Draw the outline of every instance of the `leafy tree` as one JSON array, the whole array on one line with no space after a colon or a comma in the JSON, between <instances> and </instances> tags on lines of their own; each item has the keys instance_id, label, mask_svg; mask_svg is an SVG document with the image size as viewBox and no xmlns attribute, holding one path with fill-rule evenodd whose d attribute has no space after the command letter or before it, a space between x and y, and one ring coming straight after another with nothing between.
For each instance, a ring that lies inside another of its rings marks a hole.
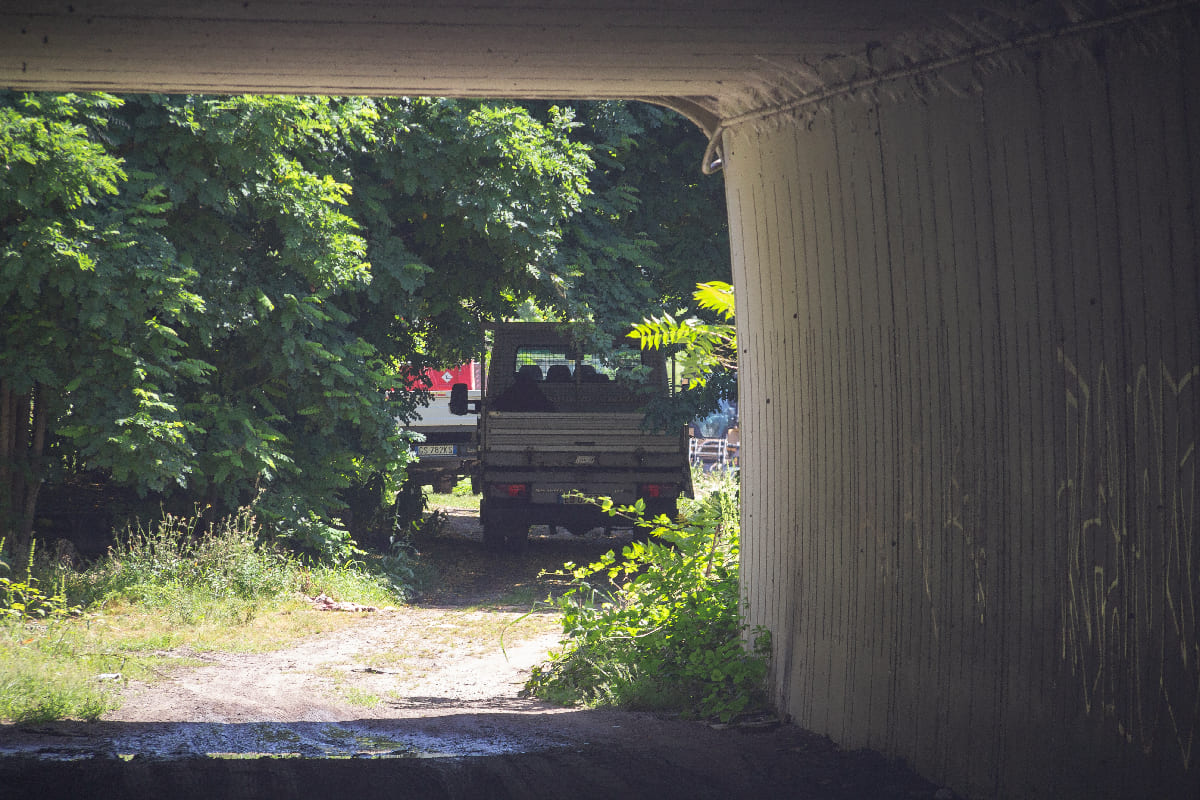
<instances>
[{"instance_id":1,"label":"leafy tree","mask_svg":"<svg viewBox=\"0 0 1200 800\"><path fill-rule=\"evenodd\" d=\"M590 176L591 193L566 231L557 256L557 271L564 276L569 318L592 321L598 330L597 340L619 340L631 325L657 308L676 307L685 302L700 279L730 280L731 274L722 178L701 176L699 166L706 143L701 133L684 117L662 108L637 102L597 101L577 105L584 139L589 143L596 166Z\"/></svg>"},{"instance_id":2,"label":"leafy tree","mask_svg":"<svg viewBox=\"0 0 1200 800\"><path fill-rule=\"evenodd\" d=\"M391 473L403 463L405 449L394 424L395 404L384 392L394 380L384 358L350 329L351 317L336 303L339 296L366 288L371 278L365 242L344 207L351 187L334 176L345 138L370 130L377 116L369 103L338 103L324 97L131 97L114 140L137 182L158 187L168 204L162 215L162 233L173 245L179 263L192 271L191 287L205 307L180 334L187 351L199 355L210 368L180 389L193 455L186 492L226 512L262 493L260 506L268 518L293 520L334 514L339 504L336 494L366 467Z\"/></svg>"},{"instance_id":3,"label":"leafy tree","mask_svg":"<svg viewBox=\"0 0 1200 800\"><path fill-rule=\"evenodd\" d=\"M400 474L408 449L397 428L421 400L420 392L399 391L425 366L464 360L477 349L484 321L515 316L527 302L557 317L589 319L609 335L680 292L684 274L728 257L694 223L712 220L713 183L672 191L676 166L693 175L703 142L692 136L684 146L682 120L646 105L582 104L583 123L567 108L413 98L0 95L0 225L6 238L0 256L2 469L0 506L15 541L27 536L37 488L53 462L46 453L107 473L120 483L228 511L257 496L261 511L283 528L324 525L340 513L346 488L369 483L382 495Z\"/></svg>"},{"instance_id":4,"label":"leafy tree","mask_svg":"<svg viewBox=\"0 0 1200 800\"><path fill-rule=\"evenodd\" d=\"M203 375L205 366L184 356L176 328L200 308L200 300L186 290L187 272L178 270L170 245L155 232L160 205L155 191L119 193L127 179L120 161L99 138L120 100L107 95L0 96L0 334L4 343L0 358L0 519L17 549L28 544L37 494L45 475L47 441L58 435L72 441L85 458L124 479L137 474L152 488L185 475L188 469L187 427L173 394L179 375Z\"/></svg>"},{"instance_id":5,"label":"leafy tree","mask_svg":"<svg viewBox=\"0 0 1200 800\"><path fill-rule=\"evenodd\" d=\"M375 101L381 119L373 135L350 160L354 188L349 207L367 239L374 280L368 290L353 298L361 330L378 344L390 340L393 352L434 364L458 363L479 352L482 322L511 317L527 297L544 307L562 307L560 279L554 272L555 255L569 220L577 213L588 191L587 176L591 163L584 146L569 137L577 126L571 113L551 106L542 122L520 107L445 99L403 98Z\"/></svg>"},{"instance_id":6,"label":"leafy tree","mask_svg":"<svg viewBox=\"0 0 1200 800\"><path fill-rule=\"evenodd\" d=\"M6 460L7 508L33 509L29 490L45 472L41 446L49 436L87 463L144 492L173 493L227 511L258 495L259 508L281 528L304 528L336 516L342 503L338 493L357 482L398 477L408 450L395 422L411 413L419 395L394 391L427 360L459 356L478 339L479 320L501 315L527 294L552 295L548 266L563 223L578 206L589 162L583 147L570 141L571 115L555 111L544 125L519 109L453 101L262 97L21 97L5 98L5 229L10 243L3 261L5 440L25 461Z\"/></svg>"}]
</instances>

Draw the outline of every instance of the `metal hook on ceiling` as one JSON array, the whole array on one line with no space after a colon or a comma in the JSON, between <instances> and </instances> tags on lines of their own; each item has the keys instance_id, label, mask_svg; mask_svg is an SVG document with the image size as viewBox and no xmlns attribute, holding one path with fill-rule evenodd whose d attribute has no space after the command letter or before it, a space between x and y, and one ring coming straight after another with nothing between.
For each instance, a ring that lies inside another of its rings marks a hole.
<instances>
[{"instance_id":1,"label":"metal hook on ceiling","mask_svg":"<svg viewBox=\"0 0 1200 800\"><path fill-rule=\"evenodd\" d=\"M724 157L722 137L725 127L719 124L709 138L701 163L701 170L704 175L711 175L722 170Z\"/></svg>"}]
</instances>

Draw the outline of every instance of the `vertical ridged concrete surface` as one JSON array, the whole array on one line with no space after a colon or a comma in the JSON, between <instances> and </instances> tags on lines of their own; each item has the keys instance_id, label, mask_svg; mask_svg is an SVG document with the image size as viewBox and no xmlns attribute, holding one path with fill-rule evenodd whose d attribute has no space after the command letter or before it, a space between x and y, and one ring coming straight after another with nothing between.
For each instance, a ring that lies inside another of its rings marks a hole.
<instances>
[{"instance_id":1,"label":"vertical ridged concrete surface","mask_svg":"<svg viewBox=\"0 0 1200 800\"><path fill-rule=\"evenodd\" d=\"M1200 401L1200 41L1194 8L1144 26L1116 26L1010 53L985 68L965 61L928 77L883 84L728 130L726 176L739 311L744 449L744 573L750 619L774 632L773 691L795 721L849 746L878 748L975 797L1200 797L1200 531L1195 450Z\"/></svg>"}]
</instances>

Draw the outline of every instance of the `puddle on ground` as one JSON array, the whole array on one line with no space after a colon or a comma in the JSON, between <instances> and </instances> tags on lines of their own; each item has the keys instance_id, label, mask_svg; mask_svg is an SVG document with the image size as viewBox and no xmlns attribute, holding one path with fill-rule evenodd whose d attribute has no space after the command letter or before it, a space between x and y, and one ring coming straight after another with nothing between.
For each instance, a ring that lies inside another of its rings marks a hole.
<instances>
[{"instance_id":1,"label":"puddle on ground","mask_svg":"<svg viewBox=\"0 0 1200 800\"><path fill-rule=\"evenodd\" d=\"M485 735L455 734L432 734L409 731L390 732L352 723L261 722L241 724L215 723L180 723L155 725L150 729L118 732L109 737L69 736L50 743L37 736L20 744L0 742L0 756L33 756L46 760L65 761L96 757L194 758L199 757L234 759L259 758L447 758L521 753L553 747L555 743L506 736L493 731Z\"/></svg>"}]
</instances>

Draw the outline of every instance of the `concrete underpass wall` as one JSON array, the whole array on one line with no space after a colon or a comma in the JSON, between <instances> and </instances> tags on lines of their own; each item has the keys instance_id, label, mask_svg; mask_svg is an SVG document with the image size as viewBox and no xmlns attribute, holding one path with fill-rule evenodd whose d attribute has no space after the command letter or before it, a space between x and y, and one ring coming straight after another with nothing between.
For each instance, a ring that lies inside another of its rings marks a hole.
<instances>
[{"instance_id":1,"label":"concrete underpass wall","mask_svg":"<svg viewBox=\"0 0 1200 800\"><path fill-rule=\"evenodd\" d=\"M981 64L969 61L740 124L724 134L742 362L745 578L750 618L774 631L774 692L793 720L851 747L867 746L906 759L922 772L974 797L1196 797L1200 791L1200 514L1196 469L1200 387L1200 26L1195 5L1134 25L1119 25L1019 47Z\"/></svg>"}]
</instances>

